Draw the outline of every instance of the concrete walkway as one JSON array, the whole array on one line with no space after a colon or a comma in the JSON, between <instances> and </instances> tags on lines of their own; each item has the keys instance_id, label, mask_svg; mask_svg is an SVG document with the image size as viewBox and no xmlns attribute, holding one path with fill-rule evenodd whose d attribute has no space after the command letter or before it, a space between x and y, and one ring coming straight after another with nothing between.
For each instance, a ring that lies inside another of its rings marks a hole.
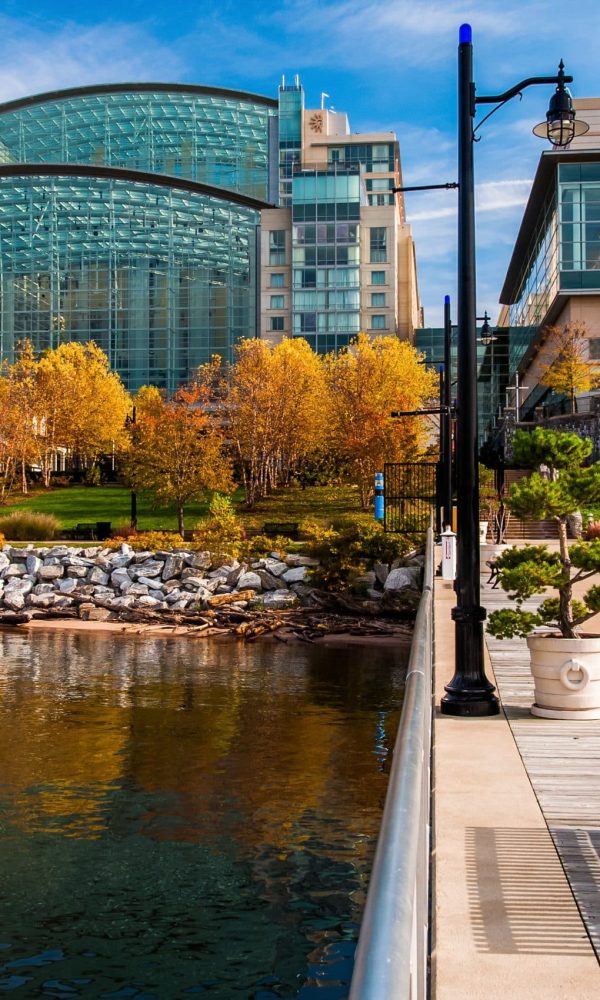
<instances>
[{"instance_id":1,"label":"concrete walkway","mask_svg":"<svg viewBox=\"0 0 600 1000\"><path fill-rule=\"evenodd\" d=\"M434 861L435 901L433 955L434 1000L565 1000L598 1000L600 996L600 967L536 794L515 739L507 714L519 725L530 725L529 737L548 721L531 718L522 703L528 696L521 671L515 688L512 676L501 666L502 650L493 650L502 678L499 692L506 714L487 719L460 719L436 714L434 780ZM435 578L435 658L437 707L454 670L454 626L449 615L456 598L450 584ZM557 766L565 753L558 722L553 747ZM586 888L599 900L600 885L590 864ZM494 683L498 683L488 656L487 674ZM586 918L595 911L590 902ZM594 819L600 833L600 814ZM583 826L591 827L589 813Z\"/></svg>"}]
</instances>

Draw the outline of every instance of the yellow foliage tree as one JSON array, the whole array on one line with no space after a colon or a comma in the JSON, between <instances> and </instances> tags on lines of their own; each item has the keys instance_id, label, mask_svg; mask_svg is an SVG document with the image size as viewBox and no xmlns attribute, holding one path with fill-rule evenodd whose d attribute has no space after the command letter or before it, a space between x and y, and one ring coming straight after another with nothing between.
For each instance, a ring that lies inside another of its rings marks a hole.
<instances>
[{"instance_id":1,"label":"yellow foliage tree","mask_svg":"<svg viewBox=\"0 0 600 1000\"><path fill-rule=\"evenodd\" d=\"M437 394L435 373L422 364L423 357L407 342L391 336L372 338L361 332L346 353L328 357L328 376L331 398L333 448L358 486L361 506L366 509L373 494L374 472L383 470L384 463L416 460L423 452L426 445L427 429L422 417L391 418L393 410L413 410L422 407L427 399Z\"/></svg>"},{"instance_id":2,"label":"yellow foliage tree","mask_svg":"<svg viewBox=\"0 0 600 1000\"><path fill-rule=\"evenodd\" d=\"M237 453L246 495L247 506L251 507L276 485L288 483L301 462L323 448L323 430L327 426L328 394L323 362L302 338L284 340L272 348L261 340L245 340L238 345L236 362L229 372L224 404L227 417L228 433Z\"/></svg>"},{"instance_id":3,"label":"yellow foliage tree","mask_svg":"<svg viewBox=\"0 0 600 1000\"><path fill-rule=\"evenodd\" d=\"M224 455L222 431L206 411L207 401L199 387L178 390L172 400L166 402L153 387L144 387L136 399L137 418L135 425L130 425L130 440L124 461L124 470L133 490L147 489L152 493L159 505L175 504L177 510L179 534L184 535L184 507L193 500L201 499L211 489L226 492L233 490L230 461Z\"/></svg>"},{"instance_id":4,"label":"yellow foliage tree","mask_svg":"<svg viewBox=\"0 0 600 1000\"><path fill-rule=\"evenodd\" d=\"M576 412L577 405L576 398L578 394L588 392L600 384L597 362L589 359L588 336L585 323L566 323L563 327L546 327L545 332L548 346L545 350L543 356L547 366L539 382L556 392L569 398L572 413Z\"/></svg>"},{"instance_id":5,"label":"yellow foliage tree","mask_svg":"<svg viewBox=\"0 0 600 1000\"><path fill-rule=\"evenodd\" d=\"M121 444L125 419L130 407L130 399L118 376L110 370L107 357L95 344L67 343L47 352L37 360L31 342L25 341L19 345L14 364L3 364L0 394L2 433L0 444L0 460L2 464L2 492L6 491L20 468L23 493L27 491L27 466L35 464L41 471L44 484L48 486L57 448L62 447L81 457L85 465L92 464L100 454L110 452Z\"/></svg>"},{"instance_id":6,"label":"yellow foliage tree","mask_svg":"<svg viewBox=\"0 0 600 1000\"><path fill-rule=\"evenodd\" d=\"M123 444L125 423L131 407L131 400L117 373L110 371L107 355L94 343L69 342L45 353L38 363L38 401L40 419L45 423L45 432L52 444L59 444L82 458L85 465L93 464L100 455L117 449Z\"/></svg>"},{"instance_id":7,"label":"yellow foliage tree","mask_svg":"<svg viewBox=\"0 0 600 1000\"><path fill-rule=\"evenodd\" d=\"M36 417L37 385L37 364L30 341L23 341L18 347L15 362L11 365L5 362L2 367L2 377L0 381L0 465L2 470L0 492L3 500L14 484L16 477L20 472L21 487L22 493L27 493L27 467L35 458L40 427Z\"/></svg>"}]
</instances>

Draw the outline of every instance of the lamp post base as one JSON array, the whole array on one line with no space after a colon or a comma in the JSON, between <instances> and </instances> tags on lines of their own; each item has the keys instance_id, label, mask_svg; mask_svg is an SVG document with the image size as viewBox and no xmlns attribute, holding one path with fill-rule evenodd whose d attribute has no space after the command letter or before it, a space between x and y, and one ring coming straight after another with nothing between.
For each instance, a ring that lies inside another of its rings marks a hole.
<instances>
[{"instance_id":1,"label":"lamp post base","mask_svg":"<svg viewBox=\"0 0 600 1000\"><path fill-rule=\"evenodd\" d=\"M452 609L452 617L455 622L455 658L456 668L454 677L445 687L446 695L441 699L440 708L442 714L467 717L487 717L499 714L499 701L494 693L495 688L485 675L484 661L483 622L486 614L485 609L478 606L472 607L456 607Z\"/></svg>"},{"instance_id":2,"label":"lamp post base","mask_svg":"<svg viewBox=\"0 0 600 1000\"><path fill-rule=\"evenodd\" d=\"M441 714L450 716L473 717L487 717L499 715L499 701L491 691L467 691L453 692L446 687L447 694L441 701L440 706Z\"/></svg>"}]
</instances>

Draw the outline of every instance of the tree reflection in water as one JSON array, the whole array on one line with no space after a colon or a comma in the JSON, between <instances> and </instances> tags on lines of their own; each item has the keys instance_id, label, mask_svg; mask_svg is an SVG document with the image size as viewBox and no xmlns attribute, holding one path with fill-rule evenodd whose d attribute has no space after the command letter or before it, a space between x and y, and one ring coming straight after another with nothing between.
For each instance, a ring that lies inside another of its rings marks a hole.
<instances>
[{"instance_id":1,"label":"tree reflection in water","mask_svg":"<svg viewBox=\"0 0 600 1000\"><path fill-rule=\"evenodd\" d=\"M62 986L42 995L96 996L109 995L168 998L206 990L217 999L311 996L312 986L330 986L329 996L345 997L356 933L386 785L382 759L393 743L404 682L406 650L354 646L334 648L119 636L38 632L0 634L0 752L2 764L0 874L4 888L0 917L7 931L2 988L26 995L54 981Z\"/></svg>"}]
</instances>

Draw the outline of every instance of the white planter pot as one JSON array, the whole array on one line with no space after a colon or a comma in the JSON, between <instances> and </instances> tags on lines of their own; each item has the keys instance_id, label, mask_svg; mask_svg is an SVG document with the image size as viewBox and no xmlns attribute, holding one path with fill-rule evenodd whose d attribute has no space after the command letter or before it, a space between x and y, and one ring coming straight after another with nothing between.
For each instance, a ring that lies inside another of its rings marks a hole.
<instances>
[{"instance_id":1,"label":"white planter pot","mask_svg":"<svg viewBox=\"0 0 600 1000\"><path fill-rule=\"evenodd\" d=\"M487 540L488 526L488 521L479 521L480 539L480 543L485 544Z\"/></svg>"},{"instance_id":2,"label":"white planter pot","mask_svg":"<svg viewBox=\"0 0 600 1000\"><path fill-rule=\"evenodd\" d=\"M527 637L535 689L535 702L531 709L533 715L546 718L567 719L600 719L600 636L585 636L574 639L543 635L532 635Z\"/></svg>"}]
</instances>

